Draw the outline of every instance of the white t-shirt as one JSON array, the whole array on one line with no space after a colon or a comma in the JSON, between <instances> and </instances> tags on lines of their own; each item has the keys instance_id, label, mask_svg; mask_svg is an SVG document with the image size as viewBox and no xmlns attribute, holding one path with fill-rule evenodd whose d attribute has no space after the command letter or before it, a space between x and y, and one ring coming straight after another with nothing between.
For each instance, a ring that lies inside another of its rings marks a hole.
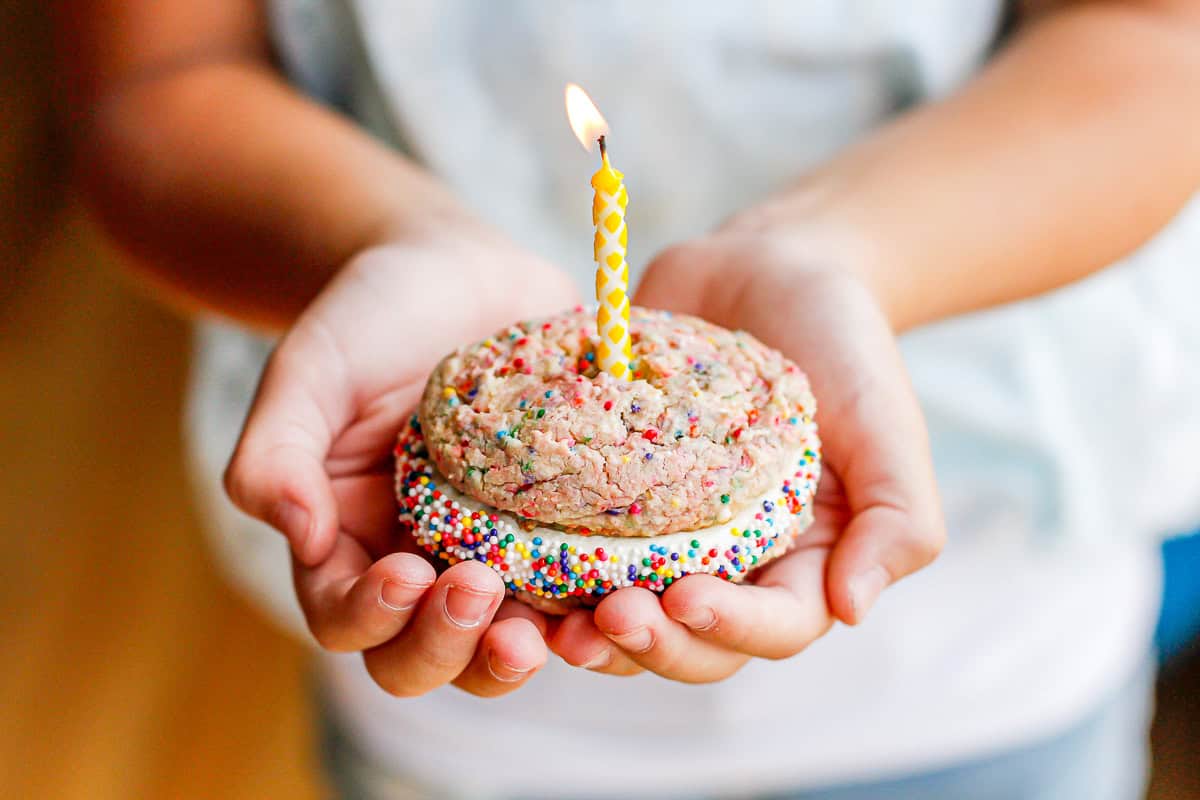
<instances>
[{"instance_id":1,"label":"white t-shirt","mask_svg":"<svg viewBox=\"0 0 1200 800\"><path fill-rule=\"evenodd\" d=\"M647 675L622 680L551 663L529 686L503 699L482 701L448 688L414 700L391 699L371 683L356 656L321 656L322 676L335 713L365 751L390 769L467 796L731 793L805 787L930 769L1030 742L1065 729L1129 676L1147 654L1160 591L1155 539L1200 518L1200 486L1191 457L1200 450L1200 317L1193 309L1200 292L1200 202L1127 262L1053 295L925 328L905 338L902 347L928 420L951 539L938 563L886 592L864 626L836 629L796 659L752 663L728 682L688 687ZM471 205L518 241L569 268L585 287L591 278L588 176L594 168L565 127L561 91L567 80L585 85L609 118L611 152L629 187L630 253L635 272L661 245L702 232L869 129L905 103L947 92L973 73L995 37L1001 9L995 0L932 0L901 6L886 0L738 3L428 2L277 0L271 7L283 61L306 89L343 106L435 171ZM218 548L233 577L286 622L301 630L282 538L231 509L218 482L253 388L266 346L233 329L207 323L199 331L189 422L197 479Z\"/></svg>"}]
</instances>

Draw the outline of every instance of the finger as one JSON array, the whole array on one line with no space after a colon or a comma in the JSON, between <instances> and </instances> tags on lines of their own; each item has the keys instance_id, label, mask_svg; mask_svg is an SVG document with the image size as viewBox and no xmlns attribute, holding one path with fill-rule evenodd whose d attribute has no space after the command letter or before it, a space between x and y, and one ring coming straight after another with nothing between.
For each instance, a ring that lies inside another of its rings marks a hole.
<instances>
[{"instance_id":1,"label":"finger","mask_svg":"<svg viewBox=\"0 0 1200 800\"><path fill-rule=\"evenodd\" d=\"M827 631L832 623L825 597L824 573L828 557L828 548L814 547L790 553L763 568L756 584L735 585L712 576L693 575L676 582L662 595L662 609L671 618L686 626L696 636L715 645L751 656L772 659L790 658Z\"/></svg>"},{"instance_id":2,"label":"finger","mask_svg":"<svg viewBox=\"0 0 1200 800\"><path fill-rule=\"evenodd\" d=\"M503 597L504 587L502 580L494 571L476 562L463 562L447 569L421 602L411 623L397 636L386 643L365 652L364 660L369 673L384 690L396 696L407 697L420 695L454 680L470 663Z\"/></svg>"},{"instance_id":3,"label":"finger","mask_svg":"<svg viewBox=\"0 0 1200 800\"><path fill-rule=\"evenodd\" d=\"M471 694L483 697L497 697L518 689L546 663L548 652L541 634L530 620L522 617L511 617L493 623L487 630L469 665L452 683Z\"/></svg>"},{"instance_id":4,"label":"finger","mask_svg":"<svg viewBox=\"0 0 1200 800\"><path fill-rule=\"evenodd\" d=\"M494 617L494 621L518 618L527 620L533 624L544 641L550 634L550 625L545 614L516 599L505 598Z\"/></svg>"},{"instance_id":5,"label":"finger","mask_svg":"<svg viewBox=\"0 0 1200 800\"><path fill-rule=\"evenodd\" d=\"M643 668L637 664L595 626L592 611L574 610L563 618L550 640L551 649L570 665L606 674L627 676L642 672Z\"/></svg>"},{"instance_id":6,"label":"finger","mask_svg":"<svg viewBox=\"0 0 1200 800\"><path fill-rule=\"evenodd\" d=\"M931 563L944 546L946 536L923 417L902 373L898 353L891 347L895 368L875 381L880 390L864 392L828 415L836 420L837 435L826 438L829 461L836 466L845 492L850 519L831 556L825 584L834 613L847 624L861 623L885 587Z\"/></svg>"},{"instance_id":7,"label":"finger","mask_svg":"<svg viewBox=\"0 0 1200 800\"><path fill-rule=\"evenodd\" d=\"M915 514L908 507L879 505L855 515L832 555L827 578L827 589L831 605L839 618L849 624L856 624L862 621L884 588L933 561L944 545L946 533L939 514Z\"/></svg>"},{"instance_id":8,"label":"finger","mask_svg":"<svg viewBox=\"0 0 1200 800\"><path fill-rule=\"evenodd\" d=\"M673 680L692 683L714 682L730 676L746 663L748 656L726 649L692 634L687 627L667 617L657 596L648 590L634 587L620 590L605 598L597 607L594 614L596 626L632 660L646 669Z\"/></svg>"},{"instance_id":9,"label":"finger","mask_svg":"<svg viewBox=\"0 0 1200 800\"><path fill-rule=\"evenodd\" d=\"M361 545L348 535L339 536L331 556L316 567L307 567L298 561L294 561L294 580L297 596L315 639L326 649L337 651L357 651L378 645L391 639L405 627L424 593L433 585L436 575L432 566L419 556L402 553L392 554L373 564Z\"/></svg>"},{"instance_id":10,"label":"finger","mask_svg":"<svg viewBox=\"0 0 1200 800\"><path fill-rule=\"evenodd\" d=\"M296 557L311 567L328 554L339 530L337 507L324 464L332 439L350 417L350 399L340 387L344 382L330 378L343 370L341 359L329 336L318 333L320 327L299 325L280 344L268 362L238 444L225 475L225 488L232 501L246 512L274 526L286 536Z\"/></svg>"},{"instance_id":11,"label":"finger","mask_svg":"<svg viewBox=\"0 0 1200 800\"><path fill-rule=\"evenodd\" d=\"M390 468L386 473L372 473L334 477L331 483L339 512L339 520L342 531L365 545L368 551L378 557L397 550L396 534L400 527L395 497L395 476Z\"/></svg>"},{"instance_id":12,"label":"finger","mask_svg":"<svg viewBox=\"0 0 1200 800\"><path fill-rule=\"evenodd\" d=\"M945 536L925 425L891 329L866 289L847 278L825 279L835 284L844 301L820 308L805 303L804 288L813 289L813 284L804 284L786 303L806 312L810 331L814 326L854 332L825 347L838 346L837 356L811 350L811 339L796 335L787 313L764 319L757 332L764 341L798 360L808 372L821 405L819 415L826 462L836 469L844 490L850 520L830 558L826 586L832 610L841 620L854 625L862 620L884 587L931 562L944 544ZM769 297L747 297L750 303L762 303Z\"/></svg>"}]
</instances>

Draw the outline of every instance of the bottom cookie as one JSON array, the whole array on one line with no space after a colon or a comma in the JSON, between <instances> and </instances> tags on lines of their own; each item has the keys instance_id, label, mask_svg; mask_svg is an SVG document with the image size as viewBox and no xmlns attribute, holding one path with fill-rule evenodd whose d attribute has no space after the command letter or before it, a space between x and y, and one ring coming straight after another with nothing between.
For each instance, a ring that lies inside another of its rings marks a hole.
<instances>
[{"instance_id":1,"label":"bottom cookie","mask_svg":"<svg viewBox=\"0 0 1200 800\"><path fill-rule=\"evenodd\" d=\"M606 595L623 587L639 586L660 592L687 574L710 574L734 582L740 582L753 570L782 554L812 522L812 502L821 469L816 440L803 442L787 472L773 489L724 523L695 531L674 533L656 537L617 537L582 534L545 526L487 506L460 493L439 475L428 457L415 415L401 433L395 451L397 462L396 485L401 521L410 524L415 541L430 553L450 563L474 559L496 570L514 596L551 613L562 613L574 606L595 604Z\"/></svg>"}]
</instances>

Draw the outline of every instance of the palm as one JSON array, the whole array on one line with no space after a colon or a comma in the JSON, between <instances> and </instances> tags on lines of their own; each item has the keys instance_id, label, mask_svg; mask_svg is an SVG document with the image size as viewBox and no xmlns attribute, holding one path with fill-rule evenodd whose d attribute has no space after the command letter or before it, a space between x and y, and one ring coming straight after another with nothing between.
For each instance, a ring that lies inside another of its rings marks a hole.
<instances>
[{"instance_id":1,"label":"palm","mask_svg":"<svg viewBox=\"0 0 1200 800\"><path fill-rule=\"evenodd\" d=\"M868 290L855 278L803 261L803 250L789 242L772 242L757 238L732 238L698 252L691 248L660 262L641 288L639 298L701 316L728 327L745 329L793 359L809 375L818 404L818 422L823 444L824 475L816 501L816 518L812 530L799 541L802 549L823 548L830 553L838 541L849 539L820 575L810 575L810 581L828 580L830 610L845 621L856 622L867 609L855 609L848 585L866 559L881 548L876 531L905 531L915 523L929 528L904 534L938 547L940 524L923 421L888 322ZM669 286L679 286L681 269L701 274L693 292L663 291ZM889 583L909 570L897 565L887 577Z\"/></svg>"},{"instance_id":2,"label":"palm","mask_svg":"<svg viewBox=\"0 0 1200 800\"><path fill-rule=\"evenodd\" d=\"M550 313L576 301L565 283L523 279L515 273L510 285L523 287L523 292L509 299L495 298L475 306L461 294L464 286L472 286L476 278L466 270L458 280L450 274L442 253L436 259L417 248L393 245L362 253L341 278L337 292L313 304L291 335L311 340L310 353L325 352L323 373L311 389L335 415L325 467L334 488L341 530L356 539L376 558L397 548L391 452L397 432L416 407L428 373L445 354L460 345L486 336L525 313Z\"/></svg>"},{"instance_id":3,"label":"palm","mask_svg":"<svg viewBox=\"0 0 1200 800\"><path fill-rule=\"evenodd\" d=\"M226 479L231 495L243 508L275 525L288 536L294 553L296 592L317 641L333 650L364 650L368 670L384 688L397 694L417 694L451 681L482 695L509 692L545 659L545 620L534 613L500 606L503 589L499 576L474 562L450 567L439 578L426 560L414 557L409 537L399 536L391 453L397 432L416 406L428 374L440 358L460 344L484 337L519 317L548 314L574 304L577 298L568 280L553 269L487 234L374 248L357 256L307 309L272 356Z\"/></svg>"},{"instance_id":4,"label":"palm","mask_svg":"<svg viewBox=\"0 0 1200 800\"><path fill-rule=\"evenodd\" d=\"M814 524L790 552L752 575L752 585L736 587L709 576L690 576L673 584L659 599L640 589L622 589L601 602L591 617L577 613L568 617L551 642L567 661L621 674L647 669L677 680L702 683L726 677L752 657L782 658L797 653L829 628L835 617L851 623L861 620L880 589L930 560L940 543L941 527L921 417L904 372L891 331L867 289L846 274L804 263L801 248L757 234L741 237L719 234L665 252L651 264L634 300L637 304L693 314L730 328L745 329L792 358L809 375L818 404L817 417L823 444L824 476L818 491Z\"/></svg>"}]
</instances>

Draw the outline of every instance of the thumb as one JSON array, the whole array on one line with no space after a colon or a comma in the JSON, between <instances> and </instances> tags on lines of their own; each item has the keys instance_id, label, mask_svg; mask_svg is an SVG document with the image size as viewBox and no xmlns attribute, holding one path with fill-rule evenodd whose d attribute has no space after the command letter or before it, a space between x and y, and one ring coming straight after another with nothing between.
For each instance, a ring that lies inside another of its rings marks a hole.
<instances>
[{"instance_id":1,"label":"thumb","mask_svg":"<svg viewBox=\"0 0 1200 800\"><path fill-rule=\"evenodd\" d=\"M929 564L942 549L946 537L923 420L916 400L898 374L892 392L884 388L884 380L875 384L875 391L865 391L840 408L834 403L826 416L826 452L830 465L837 470L852 515L831 556L827 573L827 591L832 610L847 625L861 622L884 588Z\"/></svg>"},{"instance_id":2,"label":"thumb","mask_svg":"<svg viewBox=\"0 0 1200 800\"><path fill-rule=\"evenodd\" d=\"M225 490L233 502L244 511L276 528L286 536L297 559L310 566L321 562L331 551L339 525L337 507L325 460L335 435L345 425L350 399L338 395L340 382L329 378L342 372L341 360L332 344L298 326L280 344L268 362L239 441L225 474Z\"/></svg>"}]
</instances>

